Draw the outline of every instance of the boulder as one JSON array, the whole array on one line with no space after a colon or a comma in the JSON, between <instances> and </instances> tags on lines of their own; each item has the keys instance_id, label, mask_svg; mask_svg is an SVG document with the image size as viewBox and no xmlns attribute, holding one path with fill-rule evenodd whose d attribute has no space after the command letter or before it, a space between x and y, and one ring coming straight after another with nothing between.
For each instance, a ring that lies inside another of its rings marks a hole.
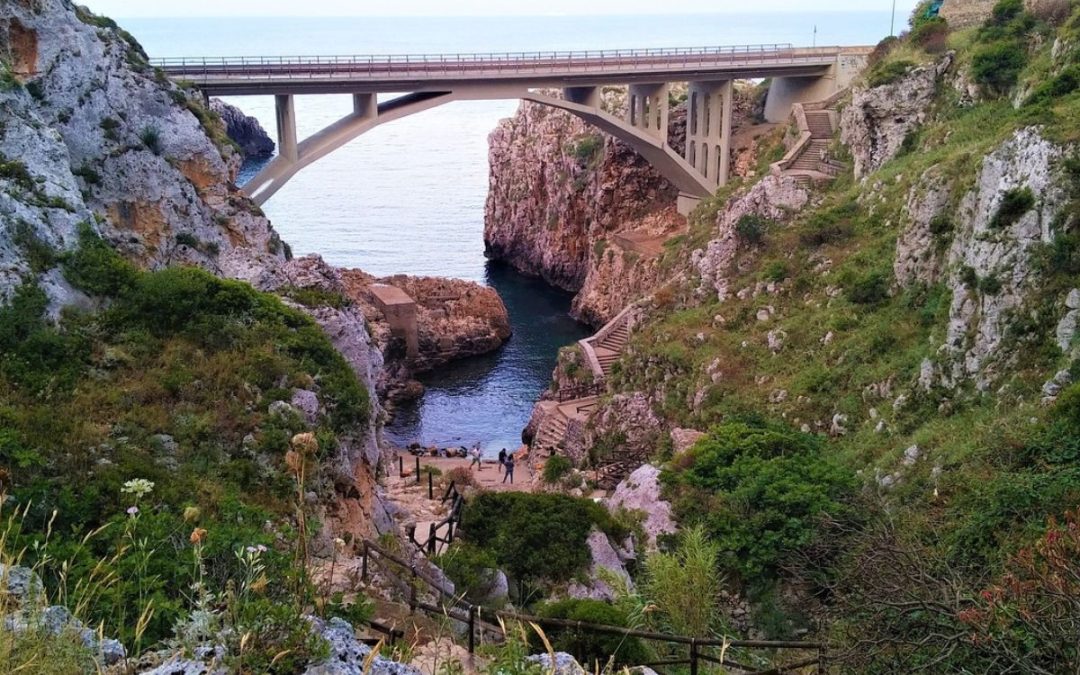
<instances>
[{"instance_id":1,"label":"boulder","mask_svg":"<svg viewBox=\"0 0 1080 675\"><path fill-rule=\"evenodd\" d=\"M672 513L671 504L661 498L660 469L648 464L639 468L617 486L612 496L605 500L605 506L613 512L621 509L644 512L645 516L643 527L646 537L645 546L650 550L657 550L657 537L675 533L677 528Z\"/></svg>"},{"instance_id":2,"label":"boulder","mask_svg":"<svg viewBox=\"0 0 1080 675\"><path fill-rule=\"evenodd\" d=\"M368 669L364 669L365 661L371 652L371 648L357 640L354 628L347 622L339 618L333 618L327 621L314 617L309 617L315 631L329 643L330 655L323 662L309 666L303 675L422 675L421 671L412 666L400 663L378 656L373 659Z\"/></svg>"}]
</instances>

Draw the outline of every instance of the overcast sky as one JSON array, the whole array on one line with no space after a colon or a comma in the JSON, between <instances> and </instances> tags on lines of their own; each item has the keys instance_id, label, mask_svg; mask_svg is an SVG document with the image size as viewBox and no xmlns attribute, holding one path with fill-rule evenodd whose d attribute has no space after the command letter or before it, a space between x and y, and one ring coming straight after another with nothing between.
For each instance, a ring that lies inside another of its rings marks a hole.
<instances>
[{"instance_id":1,"label":"overcast sky","mask_svg":"<svg viewBox=\"0 0 1080 675\"><path fill-rule=\"evenodd\" d=\"M806 0L644 0L543 0L537 2L513 0L80 0L98 13L117 18L140 17L219 16L223 15L256 16L389 16L424 15L428 16L479 15L706 13L722 12L807 11ZM816 12L826 10L889 10L893 0L814 0L812 9ZM897 14L906 18L917 0L897 0Z\"/></svg>"}]
</instances>

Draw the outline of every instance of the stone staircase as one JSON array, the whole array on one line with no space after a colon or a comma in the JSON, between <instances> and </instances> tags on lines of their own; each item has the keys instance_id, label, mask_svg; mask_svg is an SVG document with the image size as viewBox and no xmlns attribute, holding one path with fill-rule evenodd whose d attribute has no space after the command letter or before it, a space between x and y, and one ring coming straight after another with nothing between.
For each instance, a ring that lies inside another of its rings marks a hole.
<instances>
[{"instance_id":1,"label":"stone staircase","mask_svg":"<svg viewBox=\"0 0 1080 675\"><path fill-rule=\"evenodd\" d=\"M783 159L772 165L772 172L777 175L792 177L801 187L809 187L816 181L831 180L845 170L846 166L829 158L828 151L835 133L834 119L838 116L834 106L844 92L840 92L826 100L815 103L795 104L793 113L800 132L800 138Z\"/></svg>"},{"instance_id":2,"label":"stone staircase","mask_svg":"<svg viewBox=\"0 0 1080 675\"><path fill-rule=\"evenodd\" d=\"M577 399L552 406L537 432L532 446L544 452L550 453L557 451L565 439L571 420L587 421L599 406L600 397L595 396Z\"/></svg>"},{"instance_id":3,"label":"stone staircase","mask_svg":"<svg viewBox=\"0 0 1080 675\"><path fill-rule=\"evenodd\" d=\"M605 377L610 376L612 365L620 359L629 339L629 327L628 322L622 321L597 343L593 347Z\"/></svg>"}]
</instances>

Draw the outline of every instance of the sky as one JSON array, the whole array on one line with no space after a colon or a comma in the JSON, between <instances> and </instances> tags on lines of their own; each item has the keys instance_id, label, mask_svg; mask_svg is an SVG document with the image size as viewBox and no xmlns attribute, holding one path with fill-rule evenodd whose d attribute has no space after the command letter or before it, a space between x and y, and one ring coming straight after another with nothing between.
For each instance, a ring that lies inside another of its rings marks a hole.
<instances>
[{"instance_id":1,"label":"sky","mask_svg":"<svg viewBox=\"0 0 1080 675\"><path fill-rule=\"evenodd\" d=\"M327 0L83 0L94 12L117 18L152 17L254 16L489 16L555 14L657 14L787 11L806 10L806 0L651 0L544 0L540 2L511 0ZM894 0L814 0L814 11L889 10ZM897 15L906 18L915 4L916 0L896 0Z\"/></svg>"}]
</instances>

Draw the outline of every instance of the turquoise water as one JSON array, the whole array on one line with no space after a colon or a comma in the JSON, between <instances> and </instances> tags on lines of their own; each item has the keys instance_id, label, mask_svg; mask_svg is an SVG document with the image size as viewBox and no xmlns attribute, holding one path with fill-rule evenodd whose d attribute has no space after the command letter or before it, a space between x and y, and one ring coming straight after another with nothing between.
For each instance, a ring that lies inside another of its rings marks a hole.
<instances>
[{"instance_id":1,"label":"turquoise water","mask_svg":"<svg viewBox=\"0 0 1080 675\"><path fill-rule=\"evenodd\" d=\"M297 255L317 253L336 266L360 268L380 276L399 273L450 276L491 284L504 296L516 334L501 352L455 365L427 379L428 393L414 408L403 411L387 431L394 440L442 443L479 441L489 449L515 445L537 395L546 387L559 347L581 337L585 330L567 317L569 297L534 281L488 264L483 255L483 219L488 180L487 137L501 119L514 114L516 101L455 103L379 127L300 173L265 205L265 211ZM138 38L152 57L423 53L666 47L771 43L874 44L889 31L889 2L880 2L884 11L783 13L616 17L249 19L117 19ZM338 96L297 97L298 132L305 137L351 111L351 98ZM271 97L229 98L274 133L274 111Z\"/></svg>"}]
</instances>

